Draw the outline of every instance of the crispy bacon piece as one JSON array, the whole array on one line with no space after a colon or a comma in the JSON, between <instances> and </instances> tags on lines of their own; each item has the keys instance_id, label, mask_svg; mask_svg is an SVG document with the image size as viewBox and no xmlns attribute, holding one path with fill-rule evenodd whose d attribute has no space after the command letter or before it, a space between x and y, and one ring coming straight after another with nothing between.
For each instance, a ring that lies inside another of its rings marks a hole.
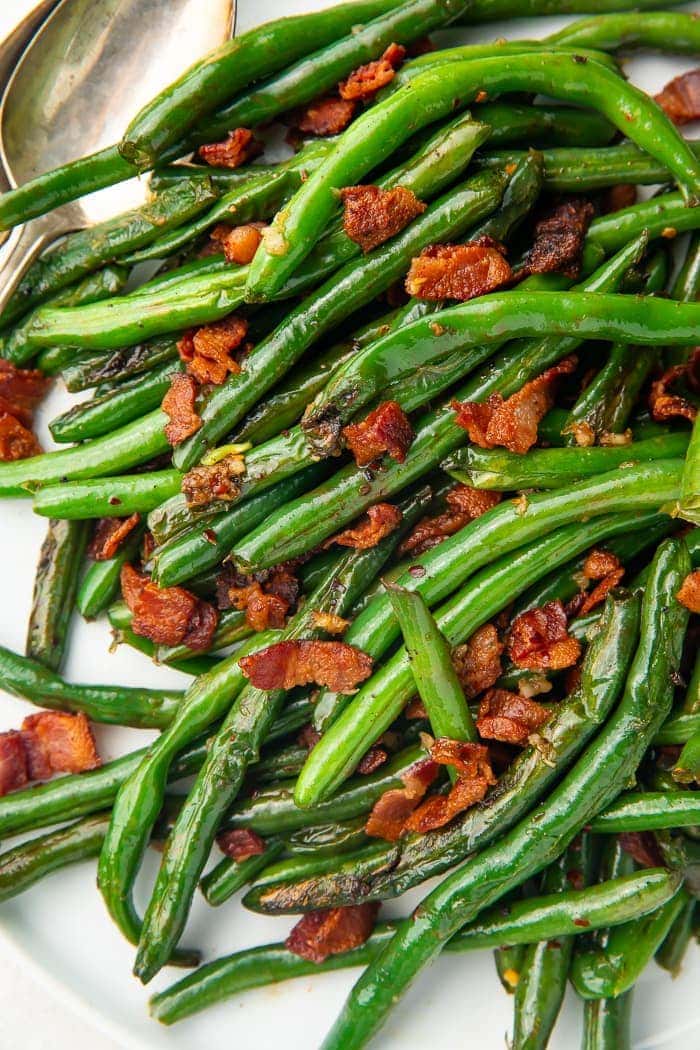
<instances>
[{"instance_id":1,"label":"crispy bacon piece","mask_svg":"<svg viewBox=\"0 0 700 1050\"><path fill-rule=\"evenodd\" d=\"M307 912L295 925L285 941L285 946L290 952L310 961L319 964L332 955L345 952L364 943L372 933L380 905L377 901L355 905Z\"/></svg>"},{"instance_id":2,"label":"crispy bacon piece","mask_svg":"<svg viewBox=\"0 0 700 1050\"><path fill-rule=\"evenodd\" d=\"M27 427L31 424L35 409L46 393L50 384L50 379L37 369L19 369L6 360L0 358L0 412L11 414Z\"/></svg>"},{"instance_id":3,"label":"crispy bacon piece","mask_svg":"<svg viewBox=\"0 0 700 1050\"><path fill-rule=\"evenodd\" d=\"M360 550L372 548L399 526L402 520L402 513L400 509L389 503L378 503L368 509L367 513L358 524L342 531L333 536L324 543L324 549L335 544Z\"/></svg>"},{"instance_id":4,"label":"crispy bacon piece","mask_svg":"<svg viewBox=\"0 0 700 1050\"><path fill-rule=\"evenodd\" d=\"M214 227L210 234L210 240L221 249L229 263L240 265L247 265L252 261L262 238L261 231L265 228L265 224L261 222L252 222L243 225L232 227L220 223Z\"/></svg>"},{"instance_id":5,"label":"crispy bacon piece","mask_svg":"<svg viewBox=\"0 0 700 1050\"><path fill-rule=\"evenodd\" d=\"M88 556L96 561L109 560L113 558L123 543L140 522L140 514L136 512L130 516L123 518L102 518L98 520L91 540L87 549Z\"/></svg>"},{"instance_id":6,"label":"crispy bacon piece","mask_svg":"<svg viewBox=\"0 0 700 1050\"><path fill-rule=\"evenodd\" d=\"M664 860L653 832L628 832L619 834L619 842L623 849L642 867L664 867Z\"/></svg>"},{"instance_id":7,"label":"crispy bacon piece","mask_svg":"<svg viewBox=\"0 0 700 1050\"><path fill-rule=\"evenodd\" d=\"M296 117L295 125L301 133L322 137L332 136L338 134L344 130L353 118L356 106L355 102L341 98L331 97L324 97L313 102Z\"/></svg>"},{"instance_id":8,"label":"crispy bacon piece","mask_svg":"<svg viewBox=\"0 0 700 1050\"><path fill-rule=\"evenodd\" d=\"M362 758L355 771L362 775L368 775L374 772L384 764L388 759L388 753L384 748L374 745L368 749L368 750Z\"/></svg>"},{"instance_id":9,"label":"crispy bacon piece","mask_svg":"<svg viewBox=\"0 0 700 1050\"><path fill-rule=\"evenodd\" d=\"M500 689L490 689L481 701L476 725L481 737L516 745L525 744L531 734L537 730L549 717L548 712L539 704L518 694Z\"/></svg>"},{"instance_id":10,"label":"crispy bacon piece","mask_svg":"<svg viewBox=\"0 0 700 1050\"><path fill-rule=\"evenodd\" d=\"M346 442L352 453L358 467L365 467L387 453L398 462L403 462L414 436L411 425L404 411L397 402L389 401L382 403L358 423L346 426L342 432Z\"/></svg>"},{"instance_id":11,"label":"crispy bacon piece","mask_svg":"<svg viewBox=\"0 0 700 1050\"><path fill-rule=\"evenodd\" d=\"M535 224L534 241L525 258L517 276L540 273L559 272L574 279L579 277L583 244L589 226L594 216L594 208L590 201L579 198L564 201L554 207L550 213Z\"/></svg>"},{"instance_id":12,"label":"crispy bacon piece","mask_svg":"<svg viewBox=\"0 0 700 1050\"><path fill-rule=\"evenodd\" d=\"M201 507L215 501L233 501L239 496L241 485L241 478L245 473L245 463L242 457L237 455L228 455L213 464L192 468L182 479L182 490L190 507Z\"/></svg>"},{"instance_id":13,"label":"crispy bacon piece","mask_svg":"<svg viewBox=\"0 0 700 1050\"><path fill-rule=\"evenodd\" d=\"M621 563L616 555L609 551L597 548L593 548L588 554L584 563L582 571L584 576L588 579L593 580L600 580L618 569Z\"/></svg>"},{"instance_id":14,"label":"crispy bacon piece","mask_svg":"<svg viewBox=\"0 0 700 1050\"><path fill-rule=\"evenodd\" d=\"M366 101L372 98L376 92L393 80L406 55L406 49L401 45L392 42L386 49L380 59L368 63L353 71L347 79L339 84L339 92L342 99L353 101Z\"/></svg>"},{"instance_id":15,"label":"crispy bacon piece","mask_svg":"<svg viewBox=\"0 0 700 1050\"><path fill-rule=\"evenodd\" d=\"M315 627L330 635L342 635L349 625L350 621L334 613L314 610L312 614Z\"/></svg>"},{"instance_id":16,"label":"crispy bacon piece","mask_svg":"<svg viewBox=\"0 0 700 1050\"><path fill-rule=\"evenodd\" d=\"M409 189L399 185L386 191L375 185L359 185L343 188L340 194L344 207L343 227L348 237L362 248L363 252L367 253L385 242L405 228L414 218L425 211L426 205Z\"/></svg>"},{"instance_id":17,"label":"crispy bacon piece","mask_svg":"<svg viewBox=\"0 0 700 1050\"><path fill-rule=\"evenodd\" d=\"M218 613L212 605L181 587L160 588L145 575L139 572L130 565L125 563L121 571L121 584L123 597L133 615L131 627L135 634L148 638L157 644L172 646L183 644L196 651L206 650L210 647L218 622Z\"/></svg>"},{"instance_id":18,"label":"crispy bacon piece","mask_svg":"<svg viewBox=\"0 0 700 1050\"><path fill-rule=\"evenodd\" d=\"M219 847L224 854L238 863L246 860L253 856L264 854L266 847L265 841L256 833L252 830L247 828L241 828L223 832L218 835L216 840Z\"/></svg>"},{"instance_id":19,"label":"crispy bacon piece","mask_svg":"<svg viewBox=\"0 0 700 1050\"><path fill-rule=\"evenodd\" d=\"M577 359L573 354L547 370L535 379L525 384L522 389L504 400L500 394L492 394L486 403L453 401L452 406L456 413L456 423L468 432L470 440L481 447L489 449L499 445L519 454L527 452L537 441L537 430L539 423L554 402L553 387L558 377L572 373L577 365Z\"/></svg>"},{"instance_id":20,"label":"crispy bacon piece","mask_svg":"<svg viewBox=\"0 0 700 1050\"><path fill-rule=\"evenodd\" d=\"M254 138L252 131L246 128L237 128L228 133L227 138L223 141L200 146L197 152L199 158L209 165L234 169L242 165L261 152L262 147Z\"/></svg>"},{"instance_id":21,"label":"crispy bacon piece","mask_svg":"<svg viewBox=\"0 0 700 1050\"><path fill-rule=\"evenodd\" d=\"M626 184L622 183L612 187L605 191L601 199L601 214L610 214L624 209L633 205L637 202L637 187L632 184Z\"/></svg>"},{"instance_id":22,"label":"crispy bacon piece","mask_svg":"<svg viewBox=\"0 0 700 1050\"><path fill-rule=\"evenodd\" d=\"M479 490L470 486L458 484L446 496L448 510L434 518L426 517L420 521L400 546L399 552L418 555L438 544L446 537L454 534L467 524L501 502L501 493Z\"/></svg>"},{"instance_id":23,"label":"crispy bacon piece","mask_svg":"<svg viewBox=\"0 0 700 1050\"><path fill-rule=\"evenodd\" d=\"M430 748L431 759L438 765L449 765L457 771L457 780L447 795L434 795L425 800L408 818L404 829L422 834L442 827L459 814L483 799L489 786L497 782L490 765L488 748L482 745L443 738L434 741Z\"/></svg>"},{"instance_id":24,"label":"crispy bacon piece","mask_svg":"<svg viewBox=\"0 0 700 1050\"><path fill-rule=\"evenodd\" d=\"M700 570L696 570L686 576L676 596L677 600L692 612L696 613L700 613Z\"/></svg>"},{"instance_id":25,"label":"crispy bacon piece","mask_svg":"<svg viewBox=\"0 0 700 1050\"><path fill-rule=\"evenodd\" d=\"M578 615L585 615L604 602L607 596L621 581L625 573L624 567L620 566L619 568L610 573L597 584L590 593L586 595L578 611Z\"/></svg>"},{"instance_id":26,"label":"crispy bacon piece","mask_svg":"<svg viewBox=\"0 0 700 1050\"><path fill-rule=\"evenodd\" d=\"M574 604L567 605L567 610L578 615L585 615L604 601L608 593L618 585L624 576L625 570L616 555L610 552L599 549L594 549L588 554L582 570L583 576L588 580L599 580L597 584L590 593L578 595L578 601L574 600Z\"/></svg>"},{"instance_id":27,"label":"crispy bacon piece","mask_svg":"<svg viewBox=\"0 0 700 1050\"><path fill-rule=\"evenodd\" d=\"M24 718L21 733L27 756L29 779L46 779L56 772L78 773L99 767L101 762L89 721L83 713L73 714L64 712L44 711Z\"/></svg>"},{"instance_id":28,"label":"crispy bacon piece","mask_svg":"<svg viewBox=\"0 0 700 1050\"><path fill-rule=\"evenodd\" d=\"M438 764L431 759L425 759L410 768L402 777L404 788L392 789L383 793L374 805L365 826L367 836L380 838L390 841L396 841L404 834L406 822L423 798L438 774Z\"/></svg>"},{"instance_id":29,"label":"crispy bacon piece","mask_svg":"<svg viewBox=\"0 0 700 1050\"><path fill-rule=\"evenodd\" d=\"M655 100L664 110L670 119L677 125L683 125L700 118L700 69L694 69L673 79L655 96Z\"/></svg>"},{"instance_id":30,"label":"crispy bacon piece","mask_svg":"<svg viewBox=\"0 0 700 1050\"><path fill-rule=\"evenodd\" d=\"M253 630L262 630L284 626L287 614L297 601L300 587L297 578L284 567L279 567L250 576L238 573L234 570L222 575L219 582L219 604L221 608L232 607L246 611L246 621Z\"/></svg>"},{"instance_id":31,"label":"crispy bacon piece","mask_svg":"<svg viewBox=\"0 0 700 1050\"><path fill-rule=\"evenodd\" d=\"M248 328L247 321L233 314L223 319L201 327L194 331L187 332L178 343L178 351L182 360L186 362L188 374L201 384L208 383L221 386L229 373L236 374L241 371L240 363L230 355L243 344Z\"/></svg>"},{"instance_id":32,"label":"crispy bacon piece","mask_svg":"<svg viewBox=\"0 0 700 1050\"><path fill-rule=\"evenodd\" d=\"M9 462L23 459L35 456L41 453L42 449L35 435L14 416L8 413L0 413L0 461Z\"/></svg>"},{"instance_id":33,"label":"crispy bacon piece","mask_svg":"<svg viewBox=\"0 0 700 1050\"><path fill-rule=\"evenodd\" d=\"M665 371L661 377L653 382L650 389L649 406L654 420L660 423L672 418L684 418L693 423L697 414L697 407L685 397L671 392L669 388L676 382L683 380L694 391L700 391L700 347L697 347L686 362L672 367Z\"/></svg>"},{"instance_id":34,"label":"crispy bacon piece","mask_svg":"<svg viewBox=\"0 0 700 1050\"><path fill-rule=\"evenodd\" d=\"M408 294L423 300L435 301L443 299L452 299L464 302L502 287L512 279L512 270L504 255L505 249L490 238L483 238L478 241L452 245L429 245L411 263L404 287Z\"/></svg>"},{"instance_id":35,"label":"crispy bacon piece","mask_svg":"<svg viewBox=\"0 0 700 1050\"><path fill-rule=\"evenodd\" d=\"M581 651L579 642L569 635L567 629L567 619L563 604L557 600L546 603L541 607L529 610L516 617L512 624L508 641L508 651L511 659L517 666L533 670L560 670L571 666L577 662Z\"/></svg>"},{"instance_id":36,"label":"crispy bacon piece","mask_svg":"<svg viewBox=\"0 0 700 1050\"><path fill-rule=\"evenodd\" d=\"M0 733L0 796L25 786L29 780L26 749L20 732L13 730L6 732Z\"/></svg>"},{"instance_id":37,"label":"crispy bacon piece","mask_svg":"<svg viewBox=\"0 0 700 1050\"><path fill-rule=\"evenodd\" d=\"M295 639L276 643L241 659L238 663L244 674L256 688L266 690L281 689L288 690L296 686L309 684L324 685L335 692L348 693L372 673L373 661L366 653L344 642Z\"/></svg>"},{"instance_id":38,"label":"crispy bacon piece","mask_svg":"<svg viewBox=\"0 0 700 1050\"><path fill-rule=\"evenodd\" d=\"M414 697L406 706L403 713L405 718L409 720L420 720L428 718L427 711L422 701L418 697Z\"/></svg>"},{"instance_id":39,"label":"crispy bacon piece","mask_svg":"<svg viewBox=\"0 0 700 1050\"><path fill-rule=\"evenodd\" d=\"M452 659L460 682L467 698L471 699L488 688L494 685L501 673L501 657L504 647L493 624L487 623L478 629L466 643L456 647L452 654Z\"/></svg>"},{"instance_id":40,"label":"crispy bacon piece","mask_svg":"<svg viewBox=\"0 0 700 1050\"><path fill-rule=\"evenodd\" d=\"M168 416L170 421L165 427L165 435L170 445L177 446L197 431L202 426L202 421L195 409L198 385L191 376L180 373L176 373L171 379L169 389L162 402L162 411Z\"/></svg>"}]
</instances>

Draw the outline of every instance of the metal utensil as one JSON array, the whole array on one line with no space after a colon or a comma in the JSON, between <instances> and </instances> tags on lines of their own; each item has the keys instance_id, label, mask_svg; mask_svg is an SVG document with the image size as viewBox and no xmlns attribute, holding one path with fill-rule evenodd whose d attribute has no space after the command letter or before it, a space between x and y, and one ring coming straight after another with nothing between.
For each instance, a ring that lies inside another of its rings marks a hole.
<instances>
[{"instance_id":1,"label":"metal utensil","mask_svg":"<svg viewBox=\"0 0 700 1050\"><path fill-rule=\"evenodd\" d=\"M98 0L61 0L24 52L0 100L0 154L10 186L17 186L41 173L101 149L118 140L126 126L142 105L178 76L198 58L230 36L236 0ZM144 202L148 184L136 178L93 194L38 218L13 232L6 246L1 275L0 306L1 312L24 273L39 252L58 237Z\"/></svg>"}]
</instances>

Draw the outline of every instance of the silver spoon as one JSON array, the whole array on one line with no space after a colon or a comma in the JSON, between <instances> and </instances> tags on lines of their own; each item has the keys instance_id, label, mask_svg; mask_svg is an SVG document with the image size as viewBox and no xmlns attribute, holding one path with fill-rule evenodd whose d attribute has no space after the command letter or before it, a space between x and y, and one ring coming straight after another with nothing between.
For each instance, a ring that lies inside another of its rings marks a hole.
<instances>
[{"instance_id":1,"label":"silver spoon","mask_svg":"<svg viewBox=\"0 0 700 1050\"><path fill-rule=\"evenodd\" d=\"M48 170L97 151L118 140L128 124L144 103L177 77L198 58L224 41L230 35L236 0L61 0L24 52L0 100L0 155L12 188ZM43 248L61 236L145 202L148 183L134 179L67 204L14 230L5 248L0 305L0 313L29 266Z\"/></svg>"}]
</instances>

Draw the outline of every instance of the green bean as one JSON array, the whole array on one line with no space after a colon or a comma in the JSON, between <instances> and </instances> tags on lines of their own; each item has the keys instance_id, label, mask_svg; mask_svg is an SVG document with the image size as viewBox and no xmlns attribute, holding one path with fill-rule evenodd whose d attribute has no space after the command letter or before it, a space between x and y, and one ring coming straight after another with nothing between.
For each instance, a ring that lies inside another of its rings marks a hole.
<instances>
[{"instance_id":1,"label":"green bean","mask_svg":"<svg viewBox=\"0 0 700 1050\"><path fill-rule=\"evenodd\" d=\"M583 1039L582 1046L583 1050L631 1050L631 1038L630 1027L632 996L632 990L616 998L607 998L584 1001Z\"/></svg>"},{"instance_id":2,"label":"green bean","mask_svg":"<svg viewBox=\"0 0 700 1050\"><path fill-rule=\"evenodd\" d=\"M359 847L367 845L369 840L365 833L366 813L343 823L332 823L300 829L292 833L285 841L287 852L297 855L311 854L316 857L321 857L353 851ZM300 768L307 753L305 748L298 767Z\"/></svg>"},{"instance_id":3,"label":"green bean","mask_svg":"<svg viewBox=\"0 0 700 1050\"><path fill-rule=\"evenodd\" d=\"M216 190L223 193L240 188L251 179L264 176L274 177L279 166L275 164L246 164L234 169L210 166L204 163L177 162L156 167L150 178L149 185L154 193L178 183L184 179L209 179Z\"/></svg>"},{"instance_id":4,"label":"green bean","mask_svg":"<svg viewBox=\"0 0 700 1050\"><path fill-rule=\"evenodd\" d=\"M96 857L99 853L109 819L109 813L99 813L81 819L59 830L55 830L13 848L0 855L0 901L7 900L23 892L48 875L71 864Z\"/></svg>"},{"instance_id":5,"label":"green bean","mask_svg":"<svg viewBox=\"0 0 700 1050\"><path fill-rule=\"evenodd\" d=\"M605 433L622 433L643 385L654 366L658 354L640 352L638 348L627 344L613 344L608 359L595 377L580 395L561 429L568 445L577 445L576 436L580 427L585 429L596 438Z\"/></svg>"},{"instance_id":6,"label":"green bean","mask_svg":"<svg viewBox=\"0 0 700 1050\"><path fill-rule=\"evenodd\" d=\"M170 449L164 433L167 417L158 409L143 417L87 444L56 452L46 453L12 463L0 463L0 497L30 497L35 486L53 484L64 481L100 477L122 471L145 462Z\"/></svg>"},{"instance_id":7,"label":"green bean","mask_svg":"<svg viewBox=\"0 0 700 1050\"><path fill-rule=\"evenodd\" d=\"M548 44L572 46L583 46L608 50L650 49L679 54L697 55L700 51L700 28L693 15L677 12L655 11L647 13L610 14L574 22L545 39Z\"/></svg>"},{"instance_id":8,"label":"green bean","mask_svg":"<svg viewBox=\"0 0 700 1050\"><path fill-rule=\"evenodd\" d=\"M8 323L45 299L101 265L112 261L135 248L146 244L171 228L178 226L200 212L218 196L210 184L197 180L165 191L141 207L95 226L69 235L61 244L34 263L22 280L2 313L2 324Z\"/></svg>"},{"instance_id":9,"label":"green bean","mask_svg":"<svg viewBox=\"0 0 700 1050\"><path fill-rule=\"evenodd\" d=\"M483 489L505 491L530 488L555 489L578 480L617 468L624 471L628 466L684 455L688 441L687 434L680 432L623 445L540 449L534 449L524 455L517 455L506 450L484 449L471 445L463 447L443 462L442 467L459 482Z\"/></svg>"},{"instance_id":10,"label":"green bean","mask_svg":"<svg viewBox=\"0 0 700 1050\"><path fill-rule=\"evenodd\" d=\"M522 966L526 950L526 945L516 945L512 946L500 946L494 949L493 956L497 975L502 987L508 995L513 995L520 979Z\"/></svg>"},{"instance_id":11,"label":"green bean","mask_svg":"<svg viewBox=\"0 0 700 1050\"><path fill-rule=\"evenodd\" d=\"M180 491L182 476L178 471L170 469L135 475L114 476L73 481L65 484L54 484L38 490L34 496L33 509L36 514L55 519L75 520L114 516L119 517L127 516L135 512L147 512L174 494Z\"/></svg>"},{"instance_id":12,"label":"green bean","mask_svg":"<svg viewBox=\"0 0 700 1050\"><path fill-rule=\"evenodd\" d=\"M272 224L251 266L245 294L249 301L270 298L309 252L334 208L334 190L357 181L381 159L407 139L408 132L439 118L452 109L456 98L465 106L477 93L524 90L556 95L599 110L643 149L667 163L691 202L700 190L700 169L696 157L667 118L643 93L620 80L617 75L595 62L577 63L574 56L546 52L515 55L507 64L498 58L455 63L425 72L368 111L343 134L337 148L301 188Z\"/></svg>"},{"instance_id":13,"label":"green bean","mask_svg":"<svg viewBox=\"0 0 700 1050\"><path fill-rule=\"evenodd\" d=\"M475 0L468 16L469 23L478 23L516 16L521 18L546 15L581 14L589 13L598 14L608 11L618 12L629 10L636 12L654 7L658 0L521 0L514 6L513 0ZM672 0L667 6L674 6L678 0Z\"/></svg>"},{"instance_id":14,"label":"green bean","mask_svg":"<svg viewBox=\"0 0 700 1050\"><path fill-rule=\"evenodd\" d=\"M664 940L656 952L655 961L673 977L680 975L684 958L693 933L693 924L696 906L696 899L690 898L677 916Z\"/></svg>"},{"instance_id":15,"label":"green bean","mask_svg":"<svg viewBox=\"0 0 700 1050\"><path fill-rule=\"evenodd\" d=\"M245 623L245 613L235 609L227 609L220 613L217 627L210 646L206 651L216 653L227 647L248 637L252 633ZM155 662L181 666L184 669L192 658L196 656L195 651L182 644L170 647L157 644L148 650ZM108 608L109 623L119 633L131 629L133 614L124 601L117 601Z\"/></svg>"},{"instance_id":16,"label":"green bean","mask_svg":"<svg viewBox=\"0 0 700 1050\"><path fill-rule=\"evenodd\" d=\"M176 715L164 732L150 747L137 767L122 784L114 801L110 823L100 857L98 868L98 886L111 916L127 940L138 944L141 923L132 899L133 885L155 822L161 808L172 763L179 752L224 715L231 703L244 687L245 679L238 665L241 653L237 653L225 660L208 674L195 680L180 704ZM268 632L259 634L248 648L254 650L270 643L272 635Z\"/></svg>"},{"instance_id":17,"label":"green bean","mask_svg":"<svg viewBox=\"0 0 700 1050\"><path fill-rule=\"evenodd\" d=\"M236 698L211 747L208 758L197 779L165 848L160 869L142 927L134 972L145 984L167 961L184 927L198 881L205 864L221 817L236 796L249 765L259 757L260 748L274 720L282 708L286 695L285 690L264 691L248 685ZM365 551L348 551L340 565L333 568L308 599L307 603L290 621L282 636L286 639L319 637L314 611L327 611L342 615L373 578L376 550ZM124 865L124 844L116 857L117 864Z\"/></svg>"},{"instance_id":18,"label":"green bean","mask_svg":"<svg viewBox=\"0 0 700 1050\"><path fill-rule=\"evenodd\" d=\"M72 357L68 363L62 363L60 369L65 385L70 392L77 392L107 383L112 384L134 377L139 377L139 381L143 383L143 373L152 371L157 366L167 362L176 367L179 361L176 338L167 338L149 341L119 350L89 353L79 353L77 357ZM43 368L46 356L53 355L54 351L50 349L40 356L39 361ZM69 347L56 347L54 352L62 351L69 354Z\"/></svg>"},{"instance_id":19,"label":"green bean","mask_svg":"<svg viewBox=\"0 0 700 1050\"><path fill-rule=\"evenodd\" d=\"M122 266L107 266L84 278L77 284L64 289L51 298L49 302L52 307L73 307L87 304L118 295L122 290L127 280L127 272ZM7 332L0 340L0 353L3 358L18 366L26 363L34 354L29 335L36 311L31 311Z\"/></svg>"},{"instance_id":20,"label":"green bean","mask_svg":"<svg viewBox=\"0 0 700 1050\"><path fill-rule=\"evenodd\" d=\"M642 607L641 638L620 704L592 744L550 795L547 806L525 819L497 843L465 863L424 899L408 921L403 921L393 938L359 980L324 1045L325 1050L341 1046L346 1050L362 1046L376 1030L419 970L438 955L442 944L478 912L552 861L591 818L615 797L634 771L672 703L672 686L668 676L677 670L688 615L673 597L688 570L689 557L681 541L667 540L657 550Z\"/></svg>"},{"instance_id":21,"label":"green bean","mask_svg":"<svg viewBox=\"0 0 700 1050\"><path fill-rule=\"evenodd\" d=\"M451 649L420 594L389 584L386 588L394 614L400 627L413 678L428 715L434 736L463 741L476 741L477 733L472 716L452 662Z\"/></svg>"},{"instance_id":22,"label":"green bean","mask_svg":"<svg viewBox=\"0 0 700 1050\"><path fill-rule=\"evenodd\" d=\"M93 619L106 609L120 593L120 577L122 566L136 557L143 538L144 528L139 525L124 541L115 555L111 558L92 562L80 582L76 598L76 607L84 618Z\"/></svg>"},{"instance_id":23,"label":"green bean","mask_svg":"<svg viewBox=\"0 0 700 1050\"><path fill-rule=\"evenodd\" d=\"M684 745L673 771L673 778L680 783L687 784L700 783L700 732L693 735Z\"/></svg>"},{"instance_id":24,"label":"green bean","mask_svg":"<svg viewBox=\"0 0 700 1050\"><path fill-rule=\"evenodd\" d=\"M225 857L200 881L200 888L205 899L210 906L218 907L245 886L253 881L266 865L274 861L284 850L284 843L280 840L270 839L265 845L265 851L239 862Z\"/></svg>"},{"instance_id":25,"label":"green bean","mask_svg":"<svg viewBox=\"0 0 700 1050\"><path fill-rule=\"evenodd\" d=\"M650 238L662 236L672 238L681 233L696 230L700 224L700 218L695 209L686 207L681 193L673 191L596 219L592 222L587 235L587 243L596 245L608 253L615 251L642 229L646 229Z\"/></svg>"},{"instance_id":26,"label":"green bean","mask_svg":"<svg viewBox=\"0 0 700 1050\"><path fill-rule=\"evenodd\" d=\"M76 593L88 536L88 529L84 523L66 522L53 519L48 524L47 533L42 545L35 577L34 590L25 650L27 655L52 671L59 671L65 659L70 625L75 603Z\"/></svg>"},{"instance_id":27,"label":"green bean","mask_svg":"<svg viewBox=\"0 0 700 1050\"><path fill-rule=\"evenodd\" d=\"M359 4L341 4L329 9L276 20L262 25L228 42L195 64L144 107L131 122L120 145L122 155L142 168L152 167L167 147L177 144L184 135L210 113L263 76L272 74L315 50L330 45L352 29L355 24L388 15L397 4L388 0L364 0Z\"/></svg>"},{"instance_id":28,"label":"green bean","mask_svg":"<svg viewBox=\"0 0 700 1050\"><path fill-rule=\"evenodd\" d=\"M677 891L678 877L662 869L649 869L582 890L572 890L510 903L506 915L502 906L485 911L476 922L464 927L445 946L446 952L456 952L488 948L510 943L522 944L572 935L620 922L656 908ZM322 964L312 963L290 952L281 944L248 949L205 965L188 977L155 996L151 1001L151 1014L164 1024L171 1024L241 991L295 977L368 964L395 933L396 923L381 923L364 944L345 953L329 956Z\"/></svg>"},{"instance_id":29,"label":"green bean","mask_svg":"<svg viewBox=\"0 0 700 1050\"><path fill-rule=\"evenodd\" d=\"M692 435L686 456L685 466L681 482L680 498L677 504L678 515L696 525L700 525L700 424L697 418L693 425Z\"/></svg>"},{"instance_id":30,"label":"green bean","mask_svg":"<svg viewBox=\"0 0 700 1050\"><path fill-rule=\"evenodd\" d=\"M503 146L521 142L537 149L558 146L599 147L608 144L615 133L614 127L598 113L571 107L552 105L524 105L511 102L481 103L477 111L479 119L492 127L488 142L489 148L499 149ZM504 154L504 163L508 163L510 155Z\"/></svg>"}]
</instances>

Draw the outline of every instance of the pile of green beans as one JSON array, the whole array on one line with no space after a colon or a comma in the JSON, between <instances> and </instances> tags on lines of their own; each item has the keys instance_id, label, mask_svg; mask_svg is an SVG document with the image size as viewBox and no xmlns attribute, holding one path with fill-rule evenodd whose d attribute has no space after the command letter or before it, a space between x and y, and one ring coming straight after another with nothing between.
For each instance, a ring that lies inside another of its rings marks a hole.
<instances>
[{"instance_id":1,"label":"pile of green beans","mask_svg":"<svg viewBox=\"0 0 700 1050\"><path fill-rule=\"evenodd\" d=\"M330 970L363 969L322 1050L356 1050L369 1044L412 982L442 952L492 949L500 982L513 999L513 1050L547 1050L569 981L579 997L584 1050L629 1050L633 987L651 962L676 976L698 931L700 878L700 658L696 652L700 547L700 403L692 365L700 337L700 145L627 77L623 57L642 50L692 57L700 53L698 17L645 0L359 0L258 25L194 64L138 112L117 143L0 195L0 231L134 176L150 180L147 204L70 235L35 258L0 316L0 494L46 520L23 654L0 645L4 690L46 711L151 733L146 744L92 769L10 789L0 798L0 906L78 862L96 862L98 889L145 985L170 963L196 969L151 998L151 1016L167 1026L248 989ZM318 924L317 912L355 907L363 913L437 878L413 912L402 906L319 963L295 953L295 937L206 961L186 945L193 902ZM133 657L183 674L181 689L83 683L75 617L103 626ZM12 368L33 368L78 397L47 423L55 448L21 459L5 432L9 410L30 423ZM321 99L343 106L344 80L388 50L397 67L380 89L349 106L347 128L301 135L297 118ZM504 40L450 39L450 27L547 14L581 14L541 40L535 25ZM236 167L210 165L198 148L248 128L261 148ZM258 249L241 265L214 227L258 227ZM456 257L455 294L432 298L421 276ZM378 201L354 217L377 242L366 250L342 190L361 185ZM382 814L424 805L409 827L438 826L382 838ZM184 375L193 398L190 425L173 445L173 406ZM338 691L326 684L353 652L365 657L365 678ZM223 382L199 382L199 367L210 355L226 365ZM616 186L661 188L617 210ZM494 254L503 253L513 277L489 285ZM564 206L573 196L591 204L578 230ZM244 656L282 677L263 690ZM411 220L394 207L409 192L421 203ZM243 322L241 343L228 350L229 319ZM150 886L144 877L149 846L160 854ZM379 450L360 468L362 434ZM0 791L9 768L0 732ZM521 658L517 642L531 635L534 653ZM526 736L519 725L537 712L537 730ZM34 737L22 736L32 775ZM375 227L386 204L388 232ZM565 359L551 383L538 380Z\"/></svg>"}]
</instances>

